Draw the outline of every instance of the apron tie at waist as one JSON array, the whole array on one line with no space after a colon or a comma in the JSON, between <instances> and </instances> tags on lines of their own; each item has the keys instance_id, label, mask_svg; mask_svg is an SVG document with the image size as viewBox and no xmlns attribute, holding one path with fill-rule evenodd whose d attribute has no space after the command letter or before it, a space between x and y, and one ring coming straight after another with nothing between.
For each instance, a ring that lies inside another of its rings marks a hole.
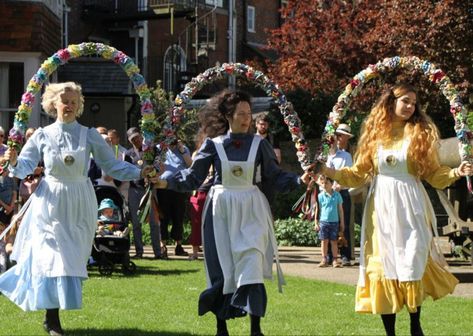
<instances>
[{"instance_id":1,"label":"apron tie at waist","mask_svg":"<svg viewBox=\"0 0 473 336\"><path fill-rule=\"evenodd\" d=\"M225 186L221 184L218 184L211 187L216 190L223 190L242 191L251 191L257 189L257 186L255 185L239 186L241 185L229 186Z\"/></svg>"},{"instance_id":2,"label":"apron tie at waist","mask_svg":"<svg viewBox=\"0 0 473 336\"><path fill-rule=\"evenodd\" d=\"M88 180L88 177L86 176L64 176L56 177L49 175L48 174L45 178L47 181L52 182L60 183L69 182L84 182Z\"/></svg>"}]
</instances>

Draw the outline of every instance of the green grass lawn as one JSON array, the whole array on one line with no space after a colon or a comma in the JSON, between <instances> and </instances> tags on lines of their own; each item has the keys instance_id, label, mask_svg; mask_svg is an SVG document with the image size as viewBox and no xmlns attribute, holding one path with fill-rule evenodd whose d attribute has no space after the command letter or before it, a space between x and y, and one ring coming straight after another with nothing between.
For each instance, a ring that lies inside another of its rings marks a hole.
<instances>
[{"instance_id":1,"label":"green grass lawn","mask_svg":"<svg viewBox=\"0 0 473 336\"><path fill-rule=\"evenodd\" d=\"M103 277L94 268L90 273L90 279L84 283L84 304L82 310L61 312L63 326L67 335L213 335L215 331L215 322L212 313L201 317L197 316L197 302L199 294L205 287L205 277L202 261L192 262L185 260L163 261L139 260L137 274L133 276L124 276L120 273L115 273L109 277ZM266 286L268 293L268 306L267 315L262 321L262 328L265 335L383 335L384 331L379 316L355 314L353 310L355 287L293 277L286 277L287 283L283 294L277 293L277 282L268 282ZM451 297L435 302L428 300L423 306L422 319L425 335L473 335L473 300ZM40 335L45 334L42 328L43 312L23 312L3 296L0 296L0 335ZM230 335L249 335L249 317L228 321ZM405 310L398 315L397 335L409 335L409 318Z\"/></svg>"}]
</instances>

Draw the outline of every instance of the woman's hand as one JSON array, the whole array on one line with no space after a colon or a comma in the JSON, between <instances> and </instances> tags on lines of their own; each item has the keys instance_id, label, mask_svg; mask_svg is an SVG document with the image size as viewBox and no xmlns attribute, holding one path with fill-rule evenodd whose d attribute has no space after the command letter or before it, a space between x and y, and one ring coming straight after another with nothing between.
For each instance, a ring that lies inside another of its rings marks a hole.
<instances>
[{"instance_id":1,"label":"woman's hand","mask_svg":"<svg viewBox=\"0 0 473 336\"><path fill-rule=\"evenodd\" d=\"M466 161L463 161L459 166L457 169L456 167L454 173L458 176L464 177L465 176L472 176L473 174L473 164L470 163Z\"/></svg>"},{"instance_id":2,"label":"woman's hand","mask_svg":"<svg viewBox=\"0 0 473 336\"><path fill-rule=\"evenodd\" d=\"M142 178L149 179L154 178L157 174L156 169L151 165L145 165L141 170L141 174L140 174Z\"/></svg>"},{"instance_id":3,"label":"woman's hand","mask_svg":"<svg viewBox=\"0 0 473 336\"><path fill-rule=\"evenodd\" d=\"M312 178L312 173L311 173L307 171L300 177L300 178L303 183L307 185L310 185Z\"/></svg>"},{"instance_id":4,"label":"woman's hand","mask_svg":"<svg viewBox=\"0 0 473 336\"><path fill-rule=\"evenodd\" d=\"M9 147L5 153L4 158L10 162L10 165L15 166L16 166L17 162L17 158L18 156L17 152L15 148Z\"/></svg>"}]
</instances>

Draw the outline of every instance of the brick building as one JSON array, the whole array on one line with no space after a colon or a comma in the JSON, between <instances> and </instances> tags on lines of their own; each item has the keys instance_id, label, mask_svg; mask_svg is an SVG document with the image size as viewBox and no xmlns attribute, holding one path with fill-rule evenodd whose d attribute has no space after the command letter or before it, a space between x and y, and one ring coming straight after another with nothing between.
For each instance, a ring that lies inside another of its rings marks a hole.
<instances>
[{"instance_id":1,"label":"brick building","mask_svg":"<svg viewBox=\"0 0 473 336\"><path fill-rule=\"evenodd\" d=\"M149 86L154 86L157 80L161 80L165 89L177 93L192 77L210 67L232 60L240 62L257 57L268 57L269 53L265 49L267 35L266 28L277 28L280 24L279 9L284 2L279 0L209 0L76 0L38 0L34 1L11 0L0 2L0 13L2 20L0 28L0 124L5 128L10 128L22 94L29 80L44 60L57 50L71 44L87 41L100 42L111 45L133 58L138 65ZM130 82L117 64L97 58L87 57L72 60L66 65L59 67L51 80L56 81L74 80L82 84L86 101L84 114L80 121L87 126L102 125L118 129L123 135L127 127L136 124L139 114L139 107ZM41 111L37 98L30 124L35 126L46 125L51 120Z\"/></svg>"}]
</instances>

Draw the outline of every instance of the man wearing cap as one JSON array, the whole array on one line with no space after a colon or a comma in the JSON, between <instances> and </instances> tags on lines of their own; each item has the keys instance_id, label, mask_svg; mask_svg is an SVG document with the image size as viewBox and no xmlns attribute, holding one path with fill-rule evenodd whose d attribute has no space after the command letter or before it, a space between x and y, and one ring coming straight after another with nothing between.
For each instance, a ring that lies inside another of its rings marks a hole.
<instances>
[{"instance_id":1,"label":"man wearing cap","mask_svg":"<svg viewBox=\"0 0 473 336\"><path fill-rule=\"evenodd\" d=\"M139 219L138 215L139 205L141 200L145 193L144 179L130 181L130 184L128 194L128 203L133 229L133 236L136 253L135 258L142 258L144 253L142 234L142 224ZM142 146L143 138L137 127L131 127L127 132L128 141L132 144L132 147L125 152L125 155L131 158L131 162L135 165L140 168L143 166L144 162L142 158ZM154 212L150 211L150 233L153 251L156 259L161 259L160 238L159 219L154 217Z\"/></svg>"},{"instance_id":2,"label":"man wearing cap","mask_svg":"<svg viewBox=\"0 0 473 336\"><path fill-rule=\"evenodd\" d=\"M184 222L184 216L189 195L186 193L165 189L156 189L157 196L161 212L161 253L165 258L167 255L167 242L169 235L168 226L172 221L171 234L171 238L176 242L175 251L175 255L180 256L188 256L188 252L183 249L182 245ZM165 167L165 171L161 176L162 180L171 176L175 173L191 166L192 160L189 148L179 139L173 145L172 143L166 153L166 158L164 163Z\"/></svg>"},{"instance_id":3,"label":"man wearing cap","mask_svg":"<svg viewBox=\"0 0 473 336\"><path fill-rule=\"evenodd\" d=\"M352 156L348 151L349 140L353 137L350 126L346 124L339 124L335 132L336 145L331 150L327 162L327 166L338 170L344 167L351 167L353 164ZM345 223L344 236L348 243L348 247L342 247L340 252L342 259L342 263L345 267L351 265L352 253L351 244L350 225L351 199L348 188L340 185L336 182L334 182L333 187L336 191L339 191L343 199L344 223Z\"/></svg>"}]
</instances>

